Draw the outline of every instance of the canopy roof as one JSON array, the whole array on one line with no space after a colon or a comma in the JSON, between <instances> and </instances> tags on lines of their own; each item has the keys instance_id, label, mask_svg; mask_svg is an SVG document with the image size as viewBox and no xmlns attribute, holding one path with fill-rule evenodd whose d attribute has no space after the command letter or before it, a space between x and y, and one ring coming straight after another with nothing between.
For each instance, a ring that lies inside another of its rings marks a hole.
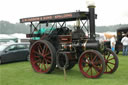
<instances>
[{"instance_id":1,"label":"canopy roof","mask_svg":"<svg viewBox=\"0 0 128 85\"><path fill-rule=\"evenodd\" d=\"M21 24L22 23L29 22L34 22L39 21L41 23L56 22L69 21L73 21L77 19L79 19L83 20L88 19L89 13L90 12L84 12L78 11L80 12L74 12L68 13L58 14L52 15L42 16L34 17L24 18L20 19Z\"/></svg>"},{"instance_id":2,"label":"canopy roof","mask_svg":"<svg viewBox=\"0 0 128 85\"><path fill-rule=\"evenodd\" d=\"M117 31L124 31L128 32L128 27L124 27L117 29Z\"/></svg>"}]
</instances>

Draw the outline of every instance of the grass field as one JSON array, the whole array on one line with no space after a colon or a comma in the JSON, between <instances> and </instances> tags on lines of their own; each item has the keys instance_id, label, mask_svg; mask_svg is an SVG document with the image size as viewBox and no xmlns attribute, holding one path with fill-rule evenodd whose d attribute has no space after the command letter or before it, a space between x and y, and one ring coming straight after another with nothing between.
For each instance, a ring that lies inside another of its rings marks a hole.
<instances>
[{"instance_id":1,"label":"grass field","mask_svg":"<svg viewBox=\"0 0 128 85\"><path fill-rule=\"evenodd\" d=\"M67 80L64 80L64 78L63 71L61 71L57 69L51 74L42 74L34 72L29 62L22 62L12 63L0 65L0 85L128 85L128 56L120 56L123 54L120 54L118 55L119 59L119 67L115 73L113 74L104 74L98 79L90 79L86 78L80 73L78 65L77 65L72 69L69 71L67 71Z\"/></svg>"}]
</instances>

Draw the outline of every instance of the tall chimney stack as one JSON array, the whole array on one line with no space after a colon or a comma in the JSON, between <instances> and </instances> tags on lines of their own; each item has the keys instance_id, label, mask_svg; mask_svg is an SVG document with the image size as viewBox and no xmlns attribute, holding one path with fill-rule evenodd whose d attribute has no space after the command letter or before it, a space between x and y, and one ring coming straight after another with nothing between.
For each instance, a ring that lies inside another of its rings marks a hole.
<instances>
[{"instance_id":1,"label":"tall chimney stack","mask_svg":"<svg viewBox=\"0 0 128 85\"><path fill-rule=\"evenodd\" d=\"M95 39L95 4L94 0L86 0L86 3L89 10L89 16L90 30L90 39L93 40Z\"/></svg>"}]
</instances>

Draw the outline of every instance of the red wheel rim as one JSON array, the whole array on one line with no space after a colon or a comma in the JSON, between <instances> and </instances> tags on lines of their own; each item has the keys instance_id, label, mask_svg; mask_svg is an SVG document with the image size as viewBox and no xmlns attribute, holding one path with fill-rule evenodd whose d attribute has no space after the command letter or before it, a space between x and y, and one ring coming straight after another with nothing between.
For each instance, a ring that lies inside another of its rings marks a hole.
<instances>
[{"instance_id":1,"label":"red wheel rim","mask_svg":"<svg viewBox=\"0 0 128 85\"><path fill-rule=\"evenodd\" d=\"M44 73L48 72L51 67L52 63L53 63L53 59L52 56L51 51L48 46L44 43L40 42L35 43L33 46L32 46L30 55L30 59L32 66L33 67L35 71L42 73Z\"/></svg>"},{"instance_id":2,"label":"red wheel rim","mask_svg":"<svg viewBox=\"0 0 128 85\"><path fill-rule=\"evenodd\" d=\"M99 56L98 58L99 55L93 52L86 52L83 54L82 55L80 58L79 62L79 66L80 70L85 77L90 78L98 78L103 72L102 58L101 60Z\"/></svg>"},{"instance_id":3,"label":"red wheel rim","mask_svg":"<svg viewBox=\"0 0 128 85\"><path fill-rule=\"evenodd\" d=\"M115 71L116 65L116 60L114 56L113 52L112 52L108 50L106 50L104 54L104 58L106 66L104 73L113 73L114 69Z\"/></svg>"}]
</instances>

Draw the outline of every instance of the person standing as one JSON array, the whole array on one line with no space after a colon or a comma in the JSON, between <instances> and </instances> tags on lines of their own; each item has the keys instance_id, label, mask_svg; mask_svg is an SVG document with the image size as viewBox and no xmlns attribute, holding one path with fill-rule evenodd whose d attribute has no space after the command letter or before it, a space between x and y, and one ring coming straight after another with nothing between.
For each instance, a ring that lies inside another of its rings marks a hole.
<instances>
[{"instance_id":1,"label":"person standing","mask_svg":"<svg viewBox=\"0 0 128 85\"><path fill-rule=\"evenodd\" d=\"M123 45L123 56L127 56L128 54L128 34L126 35L122 38L121 42Z\"/></svg>"},{"instance_id":2,"label":"person standing","mask_svg":"<svg viewBox=\"0 0 128 85\"><path fill-rule=\"evenodd\" d=\"M110 40L110 43L112 51L114 52L115 50L116 39L114 38L116 38L114 34L113 36Z\"/></svg>"}]
</instances>

